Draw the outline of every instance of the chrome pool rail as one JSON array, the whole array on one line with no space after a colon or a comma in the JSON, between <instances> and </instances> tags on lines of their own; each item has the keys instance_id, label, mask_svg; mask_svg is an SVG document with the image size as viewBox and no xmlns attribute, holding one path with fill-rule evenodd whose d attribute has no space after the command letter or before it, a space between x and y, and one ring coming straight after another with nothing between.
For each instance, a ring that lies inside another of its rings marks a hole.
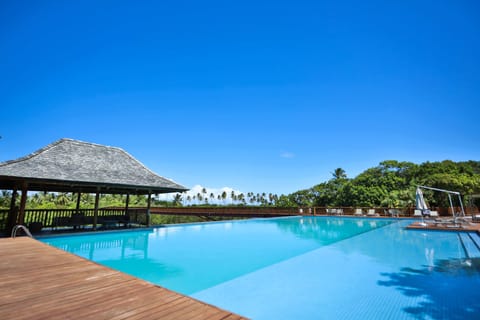
<instances>
[{"instance_id":1,"label":"chrome pool rail","mask_svg":"<svg viewBox=\"0 0 480 320\"><path fill-rule=\"evenodd\" d=\"M31 233L27 227L23 225L15 225L12 230L11 235L12 238L15 238L18 230L23 230L26 234L28 236L31 238L33 238L32 234Z\"/></svg>"}]
</instances>

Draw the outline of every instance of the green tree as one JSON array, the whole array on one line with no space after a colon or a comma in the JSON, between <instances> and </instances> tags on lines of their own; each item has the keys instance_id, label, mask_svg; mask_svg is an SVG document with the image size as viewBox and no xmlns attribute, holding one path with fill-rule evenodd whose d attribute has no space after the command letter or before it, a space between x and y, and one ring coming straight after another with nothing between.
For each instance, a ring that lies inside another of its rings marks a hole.
<instances>
[{"instance_id":1,"label":"green tree","mask_svg":"<svg viewBox=\"0 0 480 320\"><path fill-rule=\"evenodd\" d=\"M226 191L223 191L221 195L222 200L225 205L225 201L227 197L227 195Z\"/></svg>"},{"instance_id":2,"label":"green tree","mask_svg":"<svg viewBox=\"0 0 480 320\"><path fill-rule=\"evenodd\" d=\"M336 180L347 179L347 175L344 169L340 168L336 168L332 174L333 175L333 179Z\"/></svg>"},{"instance_id":3,"label":"green tree","mask_svg":"<svg viewBox=\"0 0 480 320\"><path fill-rule=\"evenodd\" d=\"M183 198L182 200L182 195L180 193L176 193L173 200L173 206L181 206L182 202Z\"/></svg>"}]
</instances>

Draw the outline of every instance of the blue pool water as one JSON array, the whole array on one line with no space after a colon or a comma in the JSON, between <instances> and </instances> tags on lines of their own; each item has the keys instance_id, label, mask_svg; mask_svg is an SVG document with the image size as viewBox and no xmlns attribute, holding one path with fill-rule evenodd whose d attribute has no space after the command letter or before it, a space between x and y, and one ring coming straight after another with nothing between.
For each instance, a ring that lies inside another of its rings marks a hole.
<instances>
[{"instance_id":1,"label":"blue pool water","mask_svg":"<svg viewBox=\"0 0 480 320\"><path fill-rule=\"evenodd\" d=\"M327 217L293 217L276 219L261 219L164 227L145 230L44 238L44 242L105 265L253 319L480 319L480 251L474 241L480 245L480 238L475 234L410 230L404 228L411 222L404 220Z\"/></svg>"}]
</instances>

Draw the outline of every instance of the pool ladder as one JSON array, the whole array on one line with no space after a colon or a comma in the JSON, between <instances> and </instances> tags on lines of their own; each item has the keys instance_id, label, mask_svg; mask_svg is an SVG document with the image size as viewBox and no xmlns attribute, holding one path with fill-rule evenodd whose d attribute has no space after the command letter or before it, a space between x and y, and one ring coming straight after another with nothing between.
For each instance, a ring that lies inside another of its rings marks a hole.
<instances>
[{"instance_id":1,"label":"pool ladder","mask_svg":"<svg viewBox=\"0 0 480 320\"><path fill-rule=\"evenodd\" d=\"M15 238L18 230L23 230L26 234L28 236L31 238L33 238L32 234L31 233L27 227L23 225L15 225L12 230L11 235L12 238Z\"/></svg>"}]
</instances>

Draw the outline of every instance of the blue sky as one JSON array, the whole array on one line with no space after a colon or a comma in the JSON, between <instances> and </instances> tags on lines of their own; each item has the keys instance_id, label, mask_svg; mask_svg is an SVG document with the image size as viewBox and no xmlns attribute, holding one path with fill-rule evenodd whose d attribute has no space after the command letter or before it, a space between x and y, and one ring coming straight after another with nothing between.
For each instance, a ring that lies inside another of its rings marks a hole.
<instances>
[{"instance_id":1,"label":"blue sky","mask_svg":"<svg viewBox=\"0 0 480 320\"><path fill-rule=\"evenodd\" d=\"M243 192L290 193L329 180L334 169L341 166L350 178L386 159L415 162L480 160L480 3L476 1L210 1L0 1L0 162L21 157L63 137L121 147L159 174L189 187L200 185L212 188L230 187Z\"/></svg>"}]
</instances>

